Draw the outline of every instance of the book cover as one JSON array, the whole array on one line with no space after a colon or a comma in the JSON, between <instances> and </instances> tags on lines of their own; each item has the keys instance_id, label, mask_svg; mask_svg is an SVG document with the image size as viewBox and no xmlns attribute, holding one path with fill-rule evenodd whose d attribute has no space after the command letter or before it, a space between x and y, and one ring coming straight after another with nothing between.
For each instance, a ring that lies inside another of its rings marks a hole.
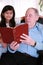
<instances>
[{"instance_id":1,"label":"book cover","mask_svg":"<svg viewBox=\"0 0 43 65\"><path fill-rule=\"evenodd\" d=\"M28 24L23 23L19 25L14 27L15 28L12 28L0 27L0 36L2 37L3 41L3 42L8 43L12 43L10 42L15 41L19 43L20 43L20 35L24 34L23 33L28 35Z\"/></svg>"}]
</instances>

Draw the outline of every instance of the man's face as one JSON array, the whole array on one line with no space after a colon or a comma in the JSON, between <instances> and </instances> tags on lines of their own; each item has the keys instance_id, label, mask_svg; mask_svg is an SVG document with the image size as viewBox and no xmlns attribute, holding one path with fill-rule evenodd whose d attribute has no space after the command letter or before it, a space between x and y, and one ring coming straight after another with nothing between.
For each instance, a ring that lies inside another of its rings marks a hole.
<instances>
[{"instance_id":1,"label":"man's face","mask_svg":"<svg viewBox=\"0 0 43 65\"><path fill-rule=\"evenodd\" d=\"M28 9L30 10L27 10L25 17L25 22L29 24L30 27L34 24L36 23L38 15L37 17L37 15L33 9Z\"/></svg>"}]
</instances>

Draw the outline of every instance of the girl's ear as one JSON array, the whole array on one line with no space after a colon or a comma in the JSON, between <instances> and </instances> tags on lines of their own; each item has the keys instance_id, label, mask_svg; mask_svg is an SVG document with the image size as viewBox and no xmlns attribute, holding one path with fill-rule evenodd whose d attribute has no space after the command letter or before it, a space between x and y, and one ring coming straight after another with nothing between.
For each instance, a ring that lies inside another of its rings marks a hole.
<instances>
[{"instance_id":1,"label":"girl's ear","mask_svg":"<svg viewBox=\"0 0 43 65\"><path fill-rule=\"evenodd\" d=\"M2 16L4 16L4 13L2 13Z\"/></svg>"}]
</instances>

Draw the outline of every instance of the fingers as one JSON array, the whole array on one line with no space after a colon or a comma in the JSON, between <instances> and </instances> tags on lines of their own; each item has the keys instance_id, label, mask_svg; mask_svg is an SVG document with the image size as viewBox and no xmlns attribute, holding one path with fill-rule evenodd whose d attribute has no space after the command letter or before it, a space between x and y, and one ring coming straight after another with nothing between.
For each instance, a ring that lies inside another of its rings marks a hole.
<instances>
[{"instance_id":1,"label":"fingers","mask_svg":"<svg viewBox=\"0 0 43 65\"><path fill-rule=\"evenodd\" d=\"M19 36L23 39L27 39L27 38L23 36Z\"/></svg>"},{"instance_id":2,"label":"fingers","mask_svg":"<svg viewBox=\"0 0 43 65\"><path fill-rule=\"evenodd\" d=\"M19 47L19 44L18 44L14 47L17 48Z\"/></svg>"},{"instance_id":3,"label":"fingers","mask_svg":"<svg viewBox=\"0 0 43 65\"><path fill-rule=\"evenodd\" d=\"M13 51L14 50L17 50L19 48L19 44L15 45L17 46L12 46Z\"/></svg>"},{"instance_id":4,"label":"fingers","mask_svg":"<svg viewBox=\"0 0 43 65\"><path fill-rule=\"evenodd\" d=\"M24 34L22 34L23 36L28 37L28 35Z\"/></svg>"},{"instance_id":5,"label":"fingers","mask_svg":"<svg viewBox=\"0 0 43 65\"><path fill-rule=\"evenodd\" d=\"M11 46L16 46L17 44L17 42L13 41L11 44Z\"/></svg>"},{"instance_id":6,"label":"fingers","mask_svg":"<svg viewBox=\"0 0 43 65\"><path fill-rule=\"evenodd\" d=\"M19 45L17 42L13 41L10 45L10 47L13 51L14 50L18 49Z\"/></svg>"},{"instance_id":7,"label":"fingers","mask_svg":"<svg viewBox=\"0 0 43 65\"><path fill-rule=\"evenodd\" d=\"M28 35L24 34L21 35L27 38L30 37Z\"/></svg>"},{"instance_id":8,"label":"fingers","mask_svg":"<svg viewBox=\"0 0 43 65\"><path fill-rule=\"evenodd\" d=\"M20 40L22 43L27 41L25 40L20 39Z\"/></svg>"},{"instance_id":9,"label":"fingers","mask_svg":"<svg viewBox=\"0 0 43 65\"><path fill-rule=\"evenodd\" d=\"M23 33L20 37L24 39L27 39L28 37L28 35L24 34Z\"/></svg>"}]
</instances>

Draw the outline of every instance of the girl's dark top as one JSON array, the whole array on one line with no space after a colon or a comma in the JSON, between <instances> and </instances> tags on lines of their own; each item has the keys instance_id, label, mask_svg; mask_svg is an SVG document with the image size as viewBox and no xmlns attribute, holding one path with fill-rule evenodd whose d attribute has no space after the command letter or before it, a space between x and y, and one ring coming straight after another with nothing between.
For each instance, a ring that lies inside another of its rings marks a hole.
<instances>
[{"instance_id":1,"label":"girl's dark top","mask_svg":"<svg viewBox=\"0 0 43 65\"><path fill-rule=\"evenodd\" d=\"M11 27L15 27L15 21L13 22L9 22L9 26ZM0 22L0 27L6 27L6 23Z\"/></svg>"}]
</instances>

